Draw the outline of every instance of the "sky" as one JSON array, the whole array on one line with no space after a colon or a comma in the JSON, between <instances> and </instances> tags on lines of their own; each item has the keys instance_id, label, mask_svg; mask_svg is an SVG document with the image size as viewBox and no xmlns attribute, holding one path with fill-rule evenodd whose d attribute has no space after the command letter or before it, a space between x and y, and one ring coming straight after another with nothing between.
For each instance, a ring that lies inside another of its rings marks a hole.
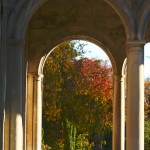
<instances>
[{"instance_id":1,"label":"sky","mask_svg":"<svg viewBox=\"0 0 150 150\"><path fill-rule=\"evenodd\" d=\"M98 46L90 42L85 41L81 41L79 42L83 43L81 42L86 43L86 46L84 46L85 53L84 56L88 58L92 58L106 60L110 61L106 53ZM150 79L150 43L149 43L145 45L144 50L144 77L147 78L149 77Z\"/></svg>"}]
</instances>

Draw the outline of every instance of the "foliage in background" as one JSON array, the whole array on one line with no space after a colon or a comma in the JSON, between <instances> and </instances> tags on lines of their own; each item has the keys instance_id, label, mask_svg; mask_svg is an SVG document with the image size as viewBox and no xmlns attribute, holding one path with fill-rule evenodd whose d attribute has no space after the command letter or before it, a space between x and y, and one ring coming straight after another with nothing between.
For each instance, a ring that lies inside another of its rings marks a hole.
<instances>
[{"instance_id":1,"label":"foliage in background","mask_svg":"<svg viewBox=\"0 0 150 150\"><path fill-rule=\"evenodd\" d=\"M90 135L94 132L98 132L103 138L109 139L111 144L111 139L107 137L108 131L111 132L112 124L112 87L111 74L112 70L110 66L105 62L101 60L97 60L85 58L82 57L84 45L82 45L79 43L67 41L55 49L48 58L45 65L44 71L44 75L43 108L43 117L44 139L45 143L49 145L54 150L60 150L91 149ZM77 56L81 56L81 59L76 59ZM106 145L110 142L106 140Z\"/></svg>"},{"instance_id":2,"label":"foliage in background","mask_svg":"<svg viewBox=\"0 0 150 150\"><path fill-rule=\"evenodd\" d=\"M145 96L145 132L144 133L145 137L144 141L145 140L144 144L144 148L145 150L149 150L150 146L150 80L148 77L145 81L145 85L144 83L145 89L145 94L144 92Z\"/></svg>"},{"instance_id":3,"label":"foliage in background","mask_svg":"<svg viewBox=\"0 0 150 150\"><path fill-rule=\"evenodd\" d=\"M145 133L145 138L144 141L145 139L144 144L144 150L149 150L150 148L150 119L145 119L145 130L144 135Z\"/></svg>"},{"instance_id":4,"label":"foliage in background","mask_svg":"<svg viewBox=\"0 0 150 150\"><path fill-rule=\"evenodd\" d=\"M45 76L44 85L44 92L43 115L43 126L45 131L43 145L43 149L47 150L51 148L54 150L74 149L81 150L91 150L92 145L91 140L91 133L96 131L102 135L103 139L106 143L102 146L106 150L111 150L112 140L112 133L111 122L110 118L112 117L112 85L110 79L106 78L106 82L101 82L105 76L111 77L110 68L107 63L100 60L92 60L82 57L84 45L74 46L77 44L73 42L66 42L55 49L51 54L46 63L44 72ZM148 150L150 146L150 79L146 79L145 82L145 150ZM67 126L66 119L69 121L70 126ZM76 57L81 55L80 59L75 59ZM66 144L69 147L65 147Z\"/></svg>"}]
</instances>

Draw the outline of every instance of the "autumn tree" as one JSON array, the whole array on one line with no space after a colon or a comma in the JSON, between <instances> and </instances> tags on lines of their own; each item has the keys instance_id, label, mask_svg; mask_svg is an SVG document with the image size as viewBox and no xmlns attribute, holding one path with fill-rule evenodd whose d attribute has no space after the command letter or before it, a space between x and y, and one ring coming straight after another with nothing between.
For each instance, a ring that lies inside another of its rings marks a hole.
<instances>
[{"instance_id":1,"label":"autumn tree","mask_svg":"<svg viewBox=\"0 0 150 150\"><path fill-rule=\"evenodd\" d=\"M150 146L150 78L146 78L148 79L145 79L144 85L144 89L145 103L145 127L144 131L145 129L145 135L144 133L145 139L144 138L145 143L144 144L145 150L148 150Z\"/></svg>"},{"instance_id":2,"label":"autumn tree","mask_svg":"<svg viewBox=\"0 0 150 150\"><path fill-rule=\"evenodd\" d=\"M103 135L106 128L111 127L112 109L112 93L111 68L108 63L101 60L97 60L85 58L76 59L77 56L82 55L83 51L83 45L78 44L78 46L74 43L69 41L64 43L55 49L47 60L44 71L45 79L44 78L43 117L43 126L45 131L46 142L52 144L50 143L55 143L55 147L53 144L53 149L57 149L61 147L66 150L71 149L71 150L75 149L77 136L86 134L88 135L93 132L97 132Z\"/></svg>"},{"instance_id":3,"label":"autumn tree","mask_svg":"<svg viewBox=\"0 0 150 150\"><path fill-rule=\"evenodd\" d=\"M69 149L69 142L68 144L69 138L68 134L69 135L68 131L69 125L72 129L73 124L71 125L70 126L70 121L68 119L71 115L72 114L67 112L67 107L69 107L68 102L72 100L73 98L70 91L67 91L67 89L72 89L73 84L72 86L70 82L69 82L72 75L67 72L73 73L72 62L79 54L83 53L82 44L76 44L76 48L74 42L69 42L69 41L62 44L54 50L51 54L46 63L44 71L45 79L44 78L43 108L43 127L47 129L48 132L45 132L45 137L47 137L48 138L44 140L48 143L55 143L56 139L59 139L58 143L65 142L65 149ZM57 147L53 148L54 149L58 149ZM52 135L56 135L53 138ZM49 130L49 129L53 129L54 130Z\"/></svg>"},{"instance_id":4,"label":"autumn tree","mask_svg":"<svg viewBox=\"0 0 150 150\"><path fill-rule=\"evenodd\" d=\"M149 119L150 117L150 80L148 77L147 79L145 79L144 86L144 90L145 104L145 114Z\"/></svg>"},{"instance_id":5,"label":"autumn tree","mask_svg":"<svg viewBox=\"0 0 150 150\"><path fill-rule=\"evenodd\" d=\"M149 106L150 104L150 78L146 78L148 79L145 79L144 85L145 93L144 91L145 97L145 104L146 102Z\"/></svg>"},{"instance_id":6,"label":"autumn tree","mask_svg":"<svg viewBox=\"0 0 150 150\"><path fill-rule=\"evenodd\" d=\"M76 76L76 86L74 94L74 98L75 104L77 101L79 106L77 106L75 114L77 114L77 120L78 124L81 123L79 127L79 129L83 128L85 123L85 130L87 130L87 124L89 124L89 131L93 129L95 130L99 130L100 121L102 126L104 126L108 123L109 124L110 123L111 113L109 115L108 109L111 109L112 91L111 70L112 72L111 67L108 66L107 62L104 62L100 60L94 60L86 58L82 58L84 59L76 60L73 63L75 72L79 72L80 76ZM84 113L84 116L80 115L80 113ZM102 120L98 119L96 118L101 118Z\"/></svg>"}]
</instances>

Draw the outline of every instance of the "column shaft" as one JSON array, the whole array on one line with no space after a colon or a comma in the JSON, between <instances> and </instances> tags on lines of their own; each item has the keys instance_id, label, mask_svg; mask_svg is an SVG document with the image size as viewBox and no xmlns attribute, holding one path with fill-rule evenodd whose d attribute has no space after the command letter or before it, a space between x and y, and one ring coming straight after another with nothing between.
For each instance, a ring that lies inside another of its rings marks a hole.
<instances>
[{"instance_id":1,"label":"column shaft","mask_svg":"<svg viewBox=\"0 0 150 150\"><path fill-rule=\"evenodd\" d=\"M40 150L41 150L41 146L42 132L42 83L43 75L37 75L39 76L35 76L34 79L34 93L33 108L34 109L33 112L33 149Z\"/></svg>"},{"instance_id":2,"label":"column shaft","mask_svg":"<svg viewBox=\"0 0 150 150\"><path fill-rule=\"evenodd\" d=\"M113 150L124 150L125 146L124 148L125 143L124 145L125 139L124 141L125 131L125 107L124 90L124 78L119 75L114 75L114 91L113 108Z\"/></svg>"},{"instance_id":3,"label":"column shaft","mask_svg":"<svg viewBox=\"0 0 150 150\"><path fill-rule=\"evenodd\" d=\"M140 42L129 42L127 46L128 50L127 48L127 137L127 150L144 150L144 74L143 70L144 66L144 43Z\"/></svg>"},{"instance_id":4,"label":"column shaft","mask_svg":"<svg viewBox=\"0 0 150 150\"><path fill-rule=\"evenodd\" d=\"M33 91L34 87L33 84L34 78L34 74L32 73L28 73L27 84L27 103L26 114L27 112L26 119L26 146L27 150L32 150L33 148Z\"/></svg>"},{"instance_id":5,"label":"column shaft","mask_svg":"<svg viewBox=\"0 0 150 150\"><path fill-rule=\"evenodd\" d=\"M0 149L3 150L4 148L4 126L5 114L4 109L5 111L5 106L6 90L6 29L7 19L7 15L5 9L3 9L3 15L1 10L2 8L2 2L0 2L0 8L1 6L0 11Z\"/></svg>"},{"instance_id":6,"label":"column shaft","mask_svg":"<svg viewBox=\"0 0 150 150\"><path fill-rule=\"evenodd\" d=\"M22 150L23 148L23 130L22 117L22 113L23 89L23 67L24 69L23 62L23 54L24 46L23 42L22 42L15 40L11 40L13 41L8 41L7 48L7 77L6 96L6 106L5 111L6 115L5 124L5 149L18 150Z\"/></svg>"}]
</instances>

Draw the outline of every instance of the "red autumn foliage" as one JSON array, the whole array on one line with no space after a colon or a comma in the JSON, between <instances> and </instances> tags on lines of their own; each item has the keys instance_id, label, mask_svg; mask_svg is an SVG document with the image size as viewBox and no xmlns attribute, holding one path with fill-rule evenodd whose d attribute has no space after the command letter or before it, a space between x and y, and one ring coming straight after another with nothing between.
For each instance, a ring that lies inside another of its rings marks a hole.
<instances>
[{"instance_id":1,"label":"red autumn foliage","mask_svg":"<svg viewBox=\"0 0 150 150\"><path fill-rule=\"evenodd\" d=\"M112 76L111 78L112 71L112 67L108 65L109 64L105 61L97 60L93 59L83 58L84 59L76 60L75 59L75 64L78 69L80 68L80 71L82 75L82 81L86 83L88 83L88 87L90 95L94 95L92 96L97 97L101 96L105 97L107 100L112 99Z\"/></svg>"}]
</instances>

